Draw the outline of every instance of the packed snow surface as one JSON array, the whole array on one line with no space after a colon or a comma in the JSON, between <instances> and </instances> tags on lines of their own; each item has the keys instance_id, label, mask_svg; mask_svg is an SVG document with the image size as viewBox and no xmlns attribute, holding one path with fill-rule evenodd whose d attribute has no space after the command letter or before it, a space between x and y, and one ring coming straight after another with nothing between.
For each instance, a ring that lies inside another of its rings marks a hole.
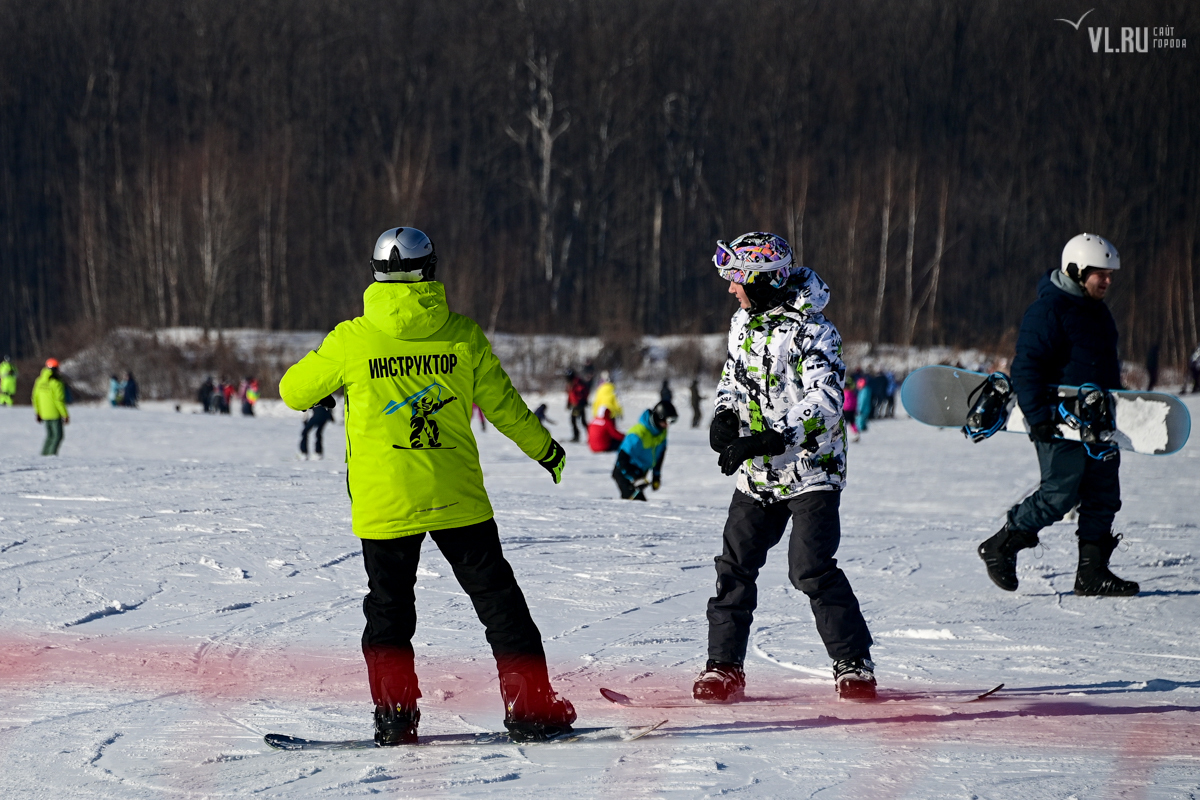
<instances>
[{"instance_id":1,"label":"packed snow surface","mask_svg":"<svg viewBox=\"0 0 1200 800\"><path fill-rule=\"evenodd\" d=\"M267 731L326 739L369 738L371 709L359 647L365 582L358 543L350 532L340 425L327 429L325 461L297 461L299 415L264 403L257 418L204 416L166 404L139 410L75 407L59 459L39 457L42 432L28 407L0 411L0 797L210 797L572 797L1177 798L1200 793L1200 569L1197 564L1200 443L1167 458L1124 454L1116 573L1141 583L1142 595L1124 599L1079 598L1071 594L1076 556L1071 522L1043 532L1043 549L1021 553L1019 591L1005 594L989 582L973 549L1038 478L1033 448L1022 436L998 436L981 444L905 419L877 421L850 450L840 557L874 633L881 703L838 703L806 598L786 582L786 544L777 548L763 572L747 670L749 702L731 707L624 708L603 700L599 687L680 706L705 659L705 610L733 479L720 476L703 427L672 429L661 489L646 504L619 501L610 475L613 458L568 442L567 474L561 486L493 429L477 435L504 545L543 633L557 689L576 704L582 725L669 723L639 741L285 753L264 746ZM499 730L503 713L482 628L440 554L428 541L417 587L423 733ZM561 395L548 397L556 437L569 440ZM628 424L652 396L624 396ZM1002 682L1007 688L981 702L964 702Z\"/></svg>"}]
</instances>

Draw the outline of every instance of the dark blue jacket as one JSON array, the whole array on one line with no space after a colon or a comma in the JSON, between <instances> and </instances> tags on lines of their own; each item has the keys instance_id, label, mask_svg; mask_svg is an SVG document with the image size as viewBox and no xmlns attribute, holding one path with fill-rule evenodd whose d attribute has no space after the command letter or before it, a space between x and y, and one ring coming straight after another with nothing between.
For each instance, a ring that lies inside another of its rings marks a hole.
<instances>
[{"instance_id":1,"label":"dark blue jacket","mask_svg":"<svg viewBox=\"0 0 1200 800\"><path fill-rule=\"evenodd\" d=\"M1084 383L1094 383L1105 389L1120 389L1120 370L1117 352L1118 334L1114 319L1103 301L1073 295L1058 287L1050 278L1056 270L1050 270L1038 283L1038 296L1025 313L1017 341L1012 373L1021 411L1031 424L1051 420L1055 394L1052 387L1060 385L1078 386Z\"/></svg>"}]
</instances>

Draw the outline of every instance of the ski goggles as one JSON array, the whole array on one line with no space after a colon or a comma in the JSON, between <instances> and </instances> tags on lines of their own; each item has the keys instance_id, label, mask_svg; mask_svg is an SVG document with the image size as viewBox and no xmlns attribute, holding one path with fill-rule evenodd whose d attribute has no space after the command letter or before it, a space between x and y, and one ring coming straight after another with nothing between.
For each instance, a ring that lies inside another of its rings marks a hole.
<instances>
[{"instance_id":1,"label":"ski goggles","mask_svg":"<svg viewBox=\"0 0 1200 800\"><path fill-rule=\"evenodd\" d=\"M792 258L790 253L778 261L759 262L747 260L744 255L765 254L769 251L768 247L744 248L741 254L732 250L726 242L717 240L717 249L712 258L720 276L724 280L743 285L753 283L758 273L773 272L790 267L792 263Z\"/></svg>"}]
</instances>

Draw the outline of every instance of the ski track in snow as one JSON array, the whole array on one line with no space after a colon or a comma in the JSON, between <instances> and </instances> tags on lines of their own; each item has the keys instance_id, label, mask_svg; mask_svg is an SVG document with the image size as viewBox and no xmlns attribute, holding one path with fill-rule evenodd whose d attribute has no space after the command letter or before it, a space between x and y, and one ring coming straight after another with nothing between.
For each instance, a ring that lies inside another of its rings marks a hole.
<instances>
[{"instance_id":1,"label":"ski track in snow","mask_svg":"<svg viewBox=\"0 0 1200 800\"><path fill-rule=\"evenodd\" d=\"M636 697L685 697L706 655L706 604L733 479L720 476L704 430L673 429L661 489L646 504L619 502L611 478L612 458L570 443L566 413L552 430L569 452L561 487L492 428L477 436L503 542L544 636L556 686L577 705L582 724L642 724L669 716L666 728L637 742L288 753L269 751L260 738L266 731L328 739L370 736L370 706L359 646L366 581L349 521L340 425L327 429L325 462L295 460L300 417L268 402L258 419L173 413L173 404L149 404L141 410L76 407L58 460L38 457L43 432L26 408L0 410L0 758L0 796L355 797L377 793L408 797L560 797L565 787L578 797L852 797L895 798L1186 797L1200 795L1200 571L1197 566L1200 444L1165 459L1124 454L1115 571L1143 586L1137 599L1075 598L1073 525L1065 521L1042 534L1043 546L1020 557L1020 590L1004 594L989 583L973 550L1038 478L1033 449L1021 436L1001 436L974 446L957 434L901 419L877 422L850 451L840 563L854 585L877 642L873 651L885 703L837 703L806 597L787 583L784 542L764 568L747 669L750 696L795 697L795 702L661 710L617 707L599 697L602 685ZM417 583L419 623L415 643L424 694L422 732L442 733L498 729L502 713L490 654L471 604L429 541ZM624 396L628 425L654 398L637 392ZM960 702L1003 681L1008 688L983 703ZM526 399L561 406L559 394Z\"/></svg>"}]
</instances>

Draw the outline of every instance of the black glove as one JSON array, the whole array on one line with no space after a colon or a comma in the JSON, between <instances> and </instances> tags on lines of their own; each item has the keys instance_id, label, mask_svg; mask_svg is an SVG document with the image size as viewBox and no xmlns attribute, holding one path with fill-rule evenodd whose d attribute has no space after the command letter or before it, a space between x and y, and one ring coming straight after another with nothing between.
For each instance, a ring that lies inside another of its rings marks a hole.
<instances>
[{"instance_id":1,"label":"black glove","mask_svg":"<svg viewBox=\"0 0 1200 800\"><path fill-rule=\"evenodd\" d=\"M1059 430L1057 424L1050 420L1033 424L1028 435L1031 441L1036 442L1048 443L1054 441L1059 438Z\"/></svg>"},{"instance_id":2,"label":"black glove","mask_svg":"<svg viewBox=\"0 0 1200 800\"><path fill-rule=\"evenodd\" d=\"M710 425L710 446L716 453L721 453L738 438L741 423L737 415L732 410L724 409L713 416Z\"/></svg>"},{"instance_id":3,"label":"black glove","mask_svg":"<svg viewBox=\"0 0 1200 800\"><path fill-rule=\"evenodd\" d=\"M768 430L746 437L737 438L721 452L718 463L724 475L733 475L742 463L754 457L765 455L778 455L784 452L786 448L786 444L782 435L774 431Z\"/></svg>"},{"instance_id":4,"label":"black glove","mask_svg":"<svg viewBox=\"0 0 1200 800\"><path fill-rule=\"evenodd\" d=\"M332 394L331 394L320 400L317 404L329 410L335 409L336 405L336 401Z\"/></svg>"},{"instance_id":5,"label":"black glove","mask_svg":"<svg viewBox=\"0 0 1200 800\"><path fill-rule=\"evenodd\" d=\"M538 463L546 469L551 475L555 484L559 484L561 481L562 472L565 465L566 455L564 448L556 441L552 439L549 450L546 454Z\"/></svg>"}]
</instances>

